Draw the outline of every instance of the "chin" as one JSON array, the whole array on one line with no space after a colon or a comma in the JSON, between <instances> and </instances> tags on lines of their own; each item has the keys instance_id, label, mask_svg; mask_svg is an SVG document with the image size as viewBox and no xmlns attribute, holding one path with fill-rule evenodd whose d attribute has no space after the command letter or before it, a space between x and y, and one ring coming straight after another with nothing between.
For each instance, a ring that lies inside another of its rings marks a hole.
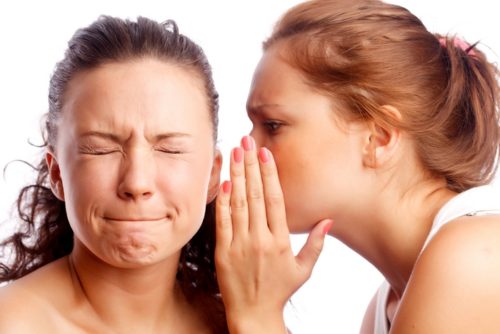
<instances>
[{"instance_id":1,"label":"chin","mask_svg":"<svg viewBox=\"0 0 500 334\"><path fill-rule=\"evenodd\" d=\"M295 222L291 221L293 222L288 222L289 233L298 234L307 233L311 231L313 227L314 226L311 226L302 222Z\"/></svg>"},{"instance_id":2,"label":"chin","mask_svg":"<svg viewBox=\"0 0 500 334\"><path fill-rule=\"evenodd\" d=\"M155 248L150 245L120 245L117 250L119 258L123 261L128 263L135 264L150 264L154 261L156 252Z\"/></svg>"},{"instance_id":3,"label":"chin","mask_svg":"<svg viewBox=\"0 0 500 334\"><path fill-rule=\"evenodd\" d=\"M109 262L119 267L128 268L139 267L149 265L159 261L160 256L158 248L155 243L144 239L140 240L132 238L116 243L109 249L113 250L108 254Z\"/></svg>"}]
</instances>

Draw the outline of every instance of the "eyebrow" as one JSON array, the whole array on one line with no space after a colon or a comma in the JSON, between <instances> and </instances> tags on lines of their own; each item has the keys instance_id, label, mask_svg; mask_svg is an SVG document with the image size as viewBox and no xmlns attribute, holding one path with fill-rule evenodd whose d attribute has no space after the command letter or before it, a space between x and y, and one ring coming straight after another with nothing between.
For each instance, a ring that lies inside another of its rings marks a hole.
<instances>
[{"instance_id":1,"label":"eyebrow","mask_svg":"<svg viewBox=\"0 0 500 334\"><path fill-rule=\"evenodd\" d=\"M113 141L114 142L119 143L123 141L120 137L114 134L105 132L95 131L89 131L84 133L79 136L81 138L93 137L97 137ZM155 142L167 139L174 138L188 138L193 136L187 133L177 132L170 132L166 133L158 134L153 137Z\"/></svg>"},{"instance_id":2,"label":"eyebrow","mask_svg":"<svg viewBox=\"0 0 500 334\"><path fill-rule=\"evenodd\" d=\"M247 113L248 117L266 117L271 113L276 116L282 115L284 111L283 107L285 107L283 105L274 103L270 104L262 103L264 104L252 105L247 105Z\"/></svg>"},{"instance_id":3,"label":"eyebrow","mask_svg":"<svg viewBox=\"0 0 500 334\"><path fill-rule=\"evenodd\" d=\"M160 141L165 139L176 138L189 138L193 136L190 134L178 132L171 132L169 133L165 133L154 136L155 141Z\"/></svg>"},{"instance_id":4,"label":"eyebrow","mask_svg":"<svg viewBox=\"0 0 500 334\"><path fill-rule=\"evenodd\" d=\"M79 135L80 138L95 137L97 137L110 140L116 142L120 142L120 138L118 136L111 133L102 132L96 131L87 131L89 132L85 132Z\"/></svg>"},{"instance_id":5,"label":"eyebrow","mask_svg":"<svg viewBox=\"0 0 500 334\"><path fill-rule=\"evenodd\" d=\"M282 106L278 104L259 104L257 105L247 105L247 113L250 114L259 114L263 112L263 109L273 108L279 108Z\"/></svg>"}]
</instances>

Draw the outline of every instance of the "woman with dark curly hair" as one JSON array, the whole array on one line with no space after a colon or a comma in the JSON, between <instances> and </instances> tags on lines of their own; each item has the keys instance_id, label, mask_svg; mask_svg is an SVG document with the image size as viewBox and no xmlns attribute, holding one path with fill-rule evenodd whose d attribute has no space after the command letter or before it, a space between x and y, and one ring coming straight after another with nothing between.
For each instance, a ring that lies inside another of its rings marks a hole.
<instances>
[{"instance_id":1,"label":"woman with dark curly hair","mask_svg":"<svg viewBox=\"0 0 500 334\"><path fill-rule=\"evenodd\" d=\"M167 332L184 333L225 333L227 329L214 269L214 199L218 190L221 156L216 148L218 100L209 64L201 48L179 32L173 20L163 24L141 17L135 21L103 16L87 27L77 31L69 43L64 59L58 63L50 81L49 106L45 130L45 159L37 166L38 176L35 184L24 187L16 203L21 221L17 230L0 245L10 256L0 267L0 282L9 282L0 291L0 333L114 333L118 332L151 333Z\"/></svg>"}]
</instances>

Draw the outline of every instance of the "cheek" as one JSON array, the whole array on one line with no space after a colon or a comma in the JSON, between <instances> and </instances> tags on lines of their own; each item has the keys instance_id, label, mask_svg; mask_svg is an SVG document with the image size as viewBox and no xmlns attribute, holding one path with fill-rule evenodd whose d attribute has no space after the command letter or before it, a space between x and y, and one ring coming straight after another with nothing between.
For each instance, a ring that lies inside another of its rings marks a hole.
<instances>
[{"instance_id":1,"label":"cheek","mask_svg":"<svg viewBox=\"0 0 500 334\"><path fill-rule=\"evenodd\" d=\"M197 212L205 207L210 174L210 169L205 167L210 166L210 161L207 159L196 159L196 161L177 161L166 164L159 165L157 169L157 184L165 200L177 201L188 207L189 209ZM202 165L206 168L201 168Z\"/></svg>"},{"instance_id":2,"label":"cheek","mask_svg":"<svg viewBox=\"0 0 500 334\"><path fill-rule=\"evenodd\" d=\"M89 197L98 197L103 190L108 191L112 189L115 182L114 175L116 175L115 164L104 161L87 161L79 159L75 159L67 164L66 163L67 168L62 171L63 184L66 200L69 201L76 197L80 197L84 198Z\"/></svg>"},{"instance_id":3,"label":"cheek","mask_svg":"<svg viewBox=\"0 0 500 334\"><path fill-rule=\"evenodd\" d=\"M110 203L110 198L116 198L117 184L116 174L116 165L108 163L100 163L78 160L74 159L72 163L67 164L67 168L63 174L63 184L65 196L65 205L68 218L74 231L80 230L82 224L89 224L95 214L101 214Z\"/></svg>"},{"instance_id":4,"label":"cheek","mask_svg":"<svg viewBox=\"0 0 500 334\"><path fill-rule=\"evenodd\" d=\"M285 200L287 219L289 227L292 232L299 233L307 232L319 221L326 218L331 218L332 203L335 199L335 195L343 191L345 187L339 187L339 179L344 178L345 175L339 175L337 169L341 168L338 156L331 149L329 154L325 154L324 149L319 145L313 145L305 149L296 148L285 151L275 150L275 159L278 167L278 171Z\"/></svg>"}]
</instances>

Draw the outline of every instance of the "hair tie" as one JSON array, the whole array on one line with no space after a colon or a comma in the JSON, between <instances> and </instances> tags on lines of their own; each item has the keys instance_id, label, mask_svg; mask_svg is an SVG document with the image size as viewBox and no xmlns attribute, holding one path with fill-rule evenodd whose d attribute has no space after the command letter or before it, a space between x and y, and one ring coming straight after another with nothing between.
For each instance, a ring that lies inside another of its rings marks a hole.
<instances>
[{"instance_id":1,"label":"hair tie","mask_svg":"<svg viewBox=\"0 0 500 334\"><path fill-rule=\"evenodd\" d=\"M454 47L459 48L467 54L473 57L477 55L473 49L477 44L476 42L472 45L471 45L465 41L460 38L456 37L453 37L452 40ZM439 42L442 46L446 48L447 44L447 38L445 37L442 37L438 38Z\"/></svg>"}]
</instances>

